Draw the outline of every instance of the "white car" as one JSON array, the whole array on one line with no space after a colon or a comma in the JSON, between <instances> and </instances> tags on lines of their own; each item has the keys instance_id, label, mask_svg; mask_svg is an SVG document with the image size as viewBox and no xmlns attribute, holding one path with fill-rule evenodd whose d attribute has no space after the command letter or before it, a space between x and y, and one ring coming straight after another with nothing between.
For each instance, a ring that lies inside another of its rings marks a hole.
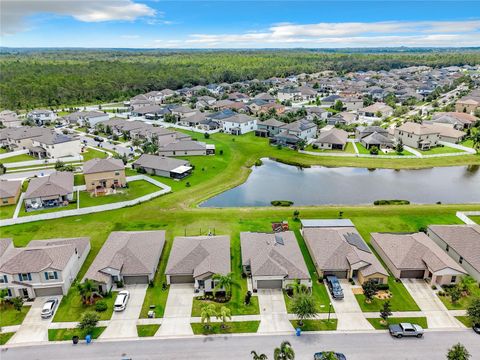
<instances>
[{"instance_id":1,"label":"white car","mask_svg":"<svg viewBox=\"0 0 480 360\"><path fill-rule=\"evenodd\" d=\"M115 300L114 307L114 311L121 311L125 310L126 306L130 296L129 291L125 290L123 290L119 292Z\"/></svg>"},{"instance_id":2,"label":"white car","mask_svg":"<svg viewBox=\"0 0 480 360\"><path fill-rule=\"evenodd\" d=\"M58 299L53 298L48 300L44 303L41 313L41 317L45 319L50 317L53 315L58 304Z\"/></svg>"}]
</instances>

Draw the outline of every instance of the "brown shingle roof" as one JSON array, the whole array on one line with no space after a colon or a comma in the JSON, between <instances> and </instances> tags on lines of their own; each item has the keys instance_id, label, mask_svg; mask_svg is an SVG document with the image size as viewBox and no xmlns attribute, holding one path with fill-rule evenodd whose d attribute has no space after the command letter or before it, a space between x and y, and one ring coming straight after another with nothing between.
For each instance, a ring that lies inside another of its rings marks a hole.
<instances>
[{"instance_id":1,"label":"brown shingle roof","mask_svg":"<svg viewBox=\"0 0 480 360\"><path fill-rule=\"evenodd\" d=\"M124 165L121 159L108 158L104 159L94 158L84 163L83 168L83 174L90 174L97 173L124 170Z\"/></svg>"},{"instance_id":2,"label":"brown shingle roof","mask_svg":"<svg viewBox=\"0 0 480 360\"><path fill-rule=\"evenodd\" d=\"M16 196L22 184L22 181L13 181L1 180L0 183L0 198L7 198Z\"/></svg>"},{"instance_id":3,"label":"brown shingle roof","mask_svg":"<svg viewBox=\"0 0 480 360\"><path fill-rule=\"evenodd\" d=\"M31 179L25 194L25 199L40 197L55 196L64 196L73 192L74 175L70 172L57 172L44 177L34 178Z\"/></svg>"}]
</instances>

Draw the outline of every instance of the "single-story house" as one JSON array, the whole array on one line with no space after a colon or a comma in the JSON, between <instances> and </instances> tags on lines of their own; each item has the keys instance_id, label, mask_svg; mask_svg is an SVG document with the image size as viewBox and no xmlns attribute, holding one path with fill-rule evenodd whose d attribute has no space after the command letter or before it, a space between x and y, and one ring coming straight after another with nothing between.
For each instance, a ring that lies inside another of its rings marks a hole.
<instances>
[{"instance_id":1,"label":"single-story house","mask_svg":"<svg viewBox=\"0 0 480 360\"><path fill-rule=\"evenodd\" d=\"M154 278L163 249L165 242L165 230L158 230L154 231L124 231L112 232L107 239L100 250L82 280L88 279L98 283L100 292L104 293L111 290L115 282L120 281L126 284L148 284Z\"/></svg>"},{"instance_id":2,"label":"single-story house","mask_svg":"<svg viewBox=\"0 0 480 360\"><path fill-rule=\"evenodd\" d=\"M262 289L285 288L290 284L298 280L303 284L310 288L312 285L310 276L305 262L299 246L293 231L284 231L286 232L270 233L241 232L240 235L242 258L242 264L243 272L251 277L253 290Z\"/></svg>"},{"instance_id":3,"label":"single-story house","mask_svg":"<svg viewBox=\"0 0 480 360\"><path fill-rule=\"evenodd\" d=\"M97 123L109 120L109 114L104 112L96 111L78 111L64 116L64 119L70 124L76 124L81 126L85 126L93 128Z\"/></svg>"},{"instance_id":4,"label":"single-story house","mask_svg":"<svg viewBox=\"0 0 480 360\"><path fill-rule=\"evenodd\" d=\"M167 284L172 284L193 283L196 292L201 291L212 292L216 285L212 278L213 275L218 274L226 275L231 272L230 255L230 237L223 235L220 236L175 237L173 242L165 272L167 280Z\"/></svg>"},{"instance_id":5,"label":"single-story house","mask_svg":"<svg viewBox=\"0 0 480 360\"><path fill-rule=\"evenodd\" d=\"M461 131L449 126L445 126L440 124L435 123L425 122L424 125L429 127L439 132L439 141L447 142L452 143L458 143L462 141L464 139L467 134L463 131Z\"/></svg>"},{"instance_id":6,"label":"single-story house","mask_svg":"<svg viewBox=\"0 0 480 360\"><path fill-rule=\"evenodd\" d=\"M427 279L433 284L443 285L448 284L457 283L460 277L467 273L457 264L431 239L423 232L416 233L371 233L371 244L396 278L406 278Z\"/></svg>"},{"instance_id":7,"label":"single-story house","mask_svg":"<svg viewBox=\"0 0 480 360\"><path fill-rule=\"evenodd\" d=\"M478 118L471 114L460 112L440 112L432 115L431 123L440 124L453 127L458 130L464 130L471 127L478 119Z\"/></svg>"},{"instance_id":8,"label":"single-story house","mask_svg":"<svg viewBox=\"0 0 480 360\"><path fill-rule=\"evenodd\" d=\"M348 133L344 130L333 128L333 129L320 133L318 137L313 144L317 145L321 149L344 150L346 146L348 137Z\"/></svg>"},{"instance_id":9,"label":"single-story house","mask_svg":"<svg viewBox=\"0 0 480 360\"><path fill-rule=\"evenodd\" d=\"M378 102L369 106L359 109L358 110L358 114L361 116L369 118L379 118L383 119L393 114L393 108L383 103Z\"/></svg>"},{"instance_id":10,"label":"single-story house","mask_svg":"<svg viewBox=\"0 0 480 360\"><path fill-rule=\"evenodd\" d=\"M14 111L6 110L2 110L4 111L0 111L0 125L2 125L7 128L12 127L17 127L21 126L22 119L18 117L16 113Z\"/></svg>"},{"instance_id":11,"label":"single-story house","mask_svg":"<svg viewBox=\"0 0 480 360\"><path fill-rule=\"evenodd\" d=\"M0 239L0 289L7 289L7 297L34 298L38 296L66 295L71 285L74 281L90 250L90 239L86 237L76 238L53 239L43 240L33 240L25 247L15 247L11 239Z\"/></svg>"},{"instance_id":12,"label":"single-story house","mask_svg":"<svg viewBox=\"0 0 480 360\"><path fill-rule=\"evenodd\" d=\"M0 180L0 199L1 201L0 206L12 205L16 204L21 193L22 181L18 181L12 180L13 181L4 180Z\"/></svg>"},{"instance_id":13,"label":"single-story house","mask_svg":"<svg viewBox=\"0 0 480 360\"><path fill-rule=\"evenodd\" d=\"M360 140L360 142L366 149L370 149L371 147L376 146L378 149L383 148L391 148L394 146L394 142L388 137L383 134L385 133L382 133L374 132L364 137Z\"/></svg>"},{"instance_id":14,"label":"single-story house","mask_svg":"<svg viewBox=\"0 0 480 360\"><path fill-rule=\"evenodd\" d=\"M189 140L185 141L178 141L170 143L158 149L158 154L164 156L193 156L208 155L215 154L215 145L207 144L203 142Z\"/></svg>"},{"instance_id":15,"label":"single-story house","mask_svg":"<svg viewBox=\"0 0 480 360\"><path fill-rule=\"evenodd\" d=\"M438 245L458 264L467 272L478 281L480 282L480 225L432 225L427 228L427 235Z\"/></svg>"},{"instance_id":16,"label":"single-story house","mask_svg":"<svg viewBox=\"0 0 480 360\"><path fill-rule=\"evenodd\" d=\"M83 167L83 171L85 179L86 191L93 191L96 193L104 193L110 188L112 189L126 186L126 181L125 170L123 162L121 159L107 158L106 159L94 158L84 163Z\"/></svg>"},{"instance_id":17,"label":"single-story house","mask_svg":"<svg viewBox=\"0 0 480 360\"><path fill-rule=\"evenodd\" d=\"M132 168L136 170L141 169L147 173L174 179L182 179L191 174L192 168L187 160L174 159L167 157L155 155L148 154L144 154L138 159L132 163Z\"/></svg>"},{"instance_id":18,"label":"single-story house","mask_svg":"<svg viewBox=\"0 0 480 360\"><path fill-rule=\"evenodd\" d=\"M349 112L341 112L327 119L327 125L349 125L356 122L358 119L358 114L353 113Z\"/></svg>"},{"instance_id":19,"label":"single-story house","mask_svg":"<svg viewBox=\"0 0 480 360\"><path fill-rule=\"evenodd\" d=\"M30 181L24 197L25 209L28 211L66 206L73 200L73 194L74 176L72 172L56 172L47 176L32 178Z\"/></svg>"},{"instance_id":20,"label":"single-story house","mask_svg":"<svg viewBox=\"0 0 480 360\"><path fill-rule=\"evenodd\" d=\"M304 238L315 265L317 272L320 277L324 277L330 275L334 275L341 279L357 278L360 284L370 280L380 284L388 283L388 273L376 257L360 235L354 226L346 226L349 222L336 220L332 220L330 225L328 220L322 221L318 221L317 226L313 227L313 223L302 225L302 234Z\"/></svg>"}]
</instances>

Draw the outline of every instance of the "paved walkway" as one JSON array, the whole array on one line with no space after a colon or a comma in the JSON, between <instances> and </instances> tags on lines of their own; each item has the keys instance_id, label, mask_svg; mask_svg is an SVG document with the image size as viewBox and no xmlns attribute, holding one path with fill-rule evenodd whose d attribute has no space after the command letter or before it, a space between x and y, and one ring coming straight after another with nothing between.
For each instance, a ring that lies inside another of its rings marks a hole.
<instances>
[{"instance_id":1,"label":"paved walkway","mask_svg":"<svg viewBox=\"0 0 480 360\"><path fill-rule=\"evenodd\" d=\"M99 338L106 339L135 338L137 337L137 331L136 327L138 318L139 318L148 285L138 284L136 285L126 286L126 290L130 291L130 298L124 311L120 312L114 312L108 326Z\"/></svg>"},{"instance_id":2,"label":"paved walkway","mask_svg":"<svg viewBox=\"0 0 480 360\"><path fill-rule=\"evenodd\" d=\"M404 279L402 281L409 292L426 317L429 329L457 328L461 327L460 323L452 316L431 288L424 280L418 279Z\"/></svg>"},{"instance_id":3,"label":"paved walkway","mask_svg":"<svg viewBox=\"0 0 480 360\"><path fill-rule=\"evenodd\" d=\"M258 333L269 333L295 331L289 320L286 308L285 301L282 290L280 289L263 289L257 291L260 310L260 319L261 321L258 329Z\"/></svg>"},{"instance_id":4,"label":"paved walkway","mask_svg":"<svg viewBox=\"0 0 480 360\"><path fill-rule=\"evenodd\" d=\"M170 287L162 325L157 332L155 336L167 336L190 335L194 335L190 324L194 292L193 284L172 284Z\"/></svg>"},{"instance_id":5,"label":"paved walkway","mask_svg":"<svg viewBox=\"0 0 480 360\"><path fill-rule=\"evenodd\" d=\"M333 307L334 307L336 316L338 320L337 330L341 331L348 330L350 331L373 330L373 326L366 320L365 315L362 311L353 293L351 284L346 280L339 280L341 284L344 294L344 300L336 300L332 299L330 293L329 294Z\"/></svg>"}]
</instances>

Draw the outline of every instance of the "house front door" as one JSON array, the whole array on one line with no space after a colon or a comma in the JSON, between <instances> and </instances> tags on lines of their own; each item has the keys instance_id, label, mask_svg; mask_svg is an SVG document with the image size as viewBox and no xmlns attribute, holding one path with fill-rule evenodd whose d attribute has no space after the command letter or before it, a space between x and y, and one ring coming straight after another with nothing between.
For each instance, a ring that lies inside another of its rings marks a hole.
<instances>
[{"instance_id":1,"label":"house front door","mask_svg":"<svg viewBox=\"0 0 480 360\"><path fill-rule=\"evenodd\" d=\"M27 288L21 288L20 291L20 296L24 298L28 298L29 297L28 290Z\"/></svg>"}]
</instances>

